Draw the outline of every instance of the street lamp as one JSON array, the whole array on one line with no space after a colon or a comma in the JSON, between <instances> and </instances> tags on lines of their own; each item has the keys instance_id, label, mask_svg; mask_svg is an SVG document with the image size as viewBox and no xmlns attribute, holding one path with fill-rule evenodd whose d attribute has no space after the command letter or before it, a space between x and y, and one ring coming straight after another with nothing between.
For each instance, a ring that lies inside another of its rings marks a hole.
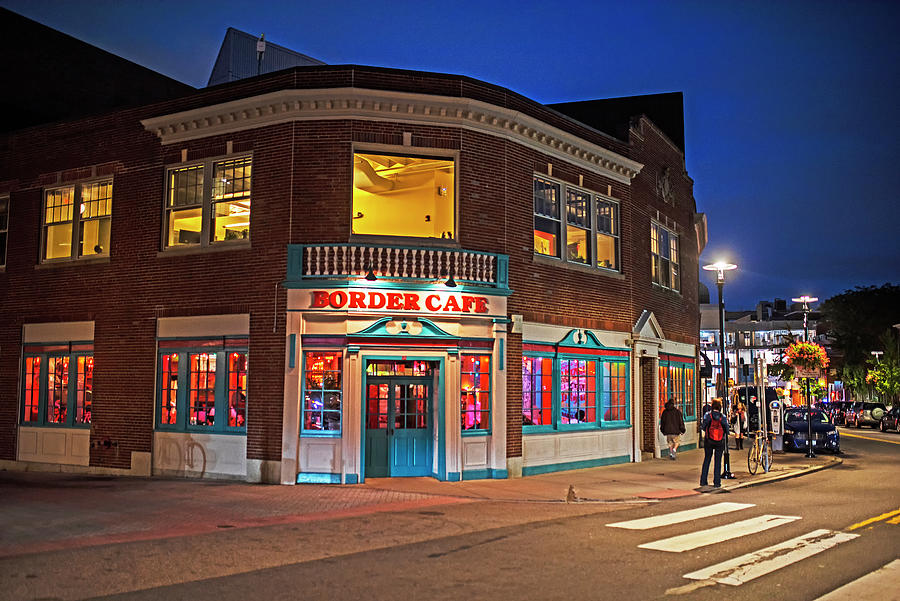
<instances>
[{"instance_id":1,"label":"street lamp","mask_svg":"<svg viewBox=\"0 0 900 601\"><path fill-rule=\"evenodd\" d=\"M727 391L728 363L725 357L725 315L723 295L723 289L725 278L725 272L736 269L737 265L718 261L715 263L702 266L704 270L716 272L716 281L718 293L719 323L720 336L719 343L720 356L722 363L722 390L723 409L727 416ZM730 460L727 433L726 435L723 462L722 479L733 479L734 477L730 469Z\"/></svg>"},{"instance_id":2,"label":"street lamp","mask_svg":"<svg viewBox=\"0 0 900 601\"><path fill-rule=\"evenodd\" d=\"M806 379L807 423L808 428L807 437L808 449L806 455L807 458L813 458L816 456L813 449L812 419L811 412L810 385L808 376ZM818 301L818 297L812 297L804 295L797 298L792 298L792 302L802 302L804 318L803 322L804 328L804 341L809 342L808 320L809 308L809 303Z\"/></svg>"}]
</instances>

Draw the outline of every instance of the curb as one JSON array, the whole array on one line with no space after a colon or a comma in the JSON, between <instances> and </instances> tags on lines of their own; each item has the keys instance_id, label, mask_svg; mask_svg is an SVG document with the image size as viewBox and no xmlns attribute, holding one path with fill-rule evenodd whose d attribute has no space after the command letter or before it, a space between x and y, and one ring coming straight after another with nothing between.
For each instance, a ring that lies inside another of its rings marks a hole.
<instances>
[{"instance_id":1,"label":"curb","mask_svg":"<svg viewBox=\"0 0 900 601\"><path fill-rule=\"evenodd\" d=\"M733 486L728 486L722 487L728 490L733 490L755 486L802 476L807 474L826 469L843 464L843 459L839 457L832 457L829 461L823 464L811 466L806 468L781 474L770 475L761 479L739 483Z\"/></svg>"}]
</instances>

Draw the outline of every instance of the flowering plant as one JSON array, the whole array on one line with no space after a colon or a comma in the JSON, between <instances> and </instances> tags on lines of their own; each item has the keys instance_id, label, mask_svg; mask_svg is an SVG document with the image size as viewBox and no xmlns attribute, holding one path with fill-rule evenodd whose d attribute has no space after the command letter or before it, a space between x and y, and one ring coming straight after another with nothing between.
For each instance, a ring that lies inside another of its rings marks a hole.
<instances>
[{"instance_id":1,"label":"flowering plant","mask_svg":"<svg viewBox=\"0 0 900 601\"><path fill-rule=\"evenodd\" d=\"M825 349L821 346L815 343L807 342L793 342L787 349L785 362L790 365L808 369L821 369L827 367L829 362Z\"/></svg>"}]
</instances>

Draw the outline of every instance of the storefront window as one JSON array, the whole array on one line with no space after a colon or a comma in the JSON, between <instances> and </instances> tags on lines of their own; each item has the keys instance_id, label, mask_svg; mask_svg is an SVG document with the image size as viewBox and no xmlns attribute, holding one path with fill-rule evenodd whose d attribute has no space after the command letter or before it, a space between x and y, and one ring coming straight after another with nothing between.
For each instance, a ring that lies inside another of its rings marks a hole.
<instances>
[{"instance_id":1,"label":"storefront window","mask_svg":"<svg viewBox=\"0 0 900 601\"><path fill-rule=\"evenodd\" d=\"M361 153L354 153L352 212L352 235L395 236L452 240L456 238L455 169L454 159L435 157L423 157Z\"/></svg>"},{"instance_id":2,"label":"storefront window","mask_svg":"<svg viewBox=\"0 0 900 601\"><path fill-rule=\"evenodd\" d=\"M664 411L666 400L672 400L675 407L681 410L685 419L694 418L696 415L694 397L694 364L678 361L659 360L659 415Z\"/></svg>"},{"instance_id":3,"label":"storefront window","mask_svg":"<svg viewBox=\"0 0 900 601\"><path fill-rule=\"evenodd\" d=\"M627 372L627 363L623 361L612 362L604 361L601 365L601 403L603 411L602 421L608 425L619 425L628 423Z\"/></svg>"},{"instance_id":4,"label":"storefront window","mask_svg":"<svg viewBox=\"0 0 900 601\"><path fill-rule=\"evenodd\" d=\"M596 362L592 360L561 359L560 363L561 397L561 424L591 424L596 423Z\"/></svg>"},{"instance_id":5,"label":"storefront window","mask_svg":"<svg viewBox=\"0 0 900 601\"><path fill-rule=\"evenodd\" d=\"M523 426L533 426L552 425L553 358L544 357L532 357L524 356L523 363L522 386L523 390Z\"/></svg>"},{"instance_id":6,"label":"storefront window","mask_svg":"<svg viewBox=\"0 0 900 601\"><path fill-rule=\"evenodd\" d=\"M164 430L209 432L213 433L244 432L246 428L248 355L245 349L225 348L220 339L217 344L210 341L160 341L157 419L157 427ZM245 345L247 340L237 341ZM176 350L165 346L177 346Z\"/></svg>"},{"instance_id":7,"label":"storefront window","mask_svg":"<svg viewBox=\"0 0 900 601\"><path fill-rule=\"evenodd\" d=\"M341 433L342 395L342 352L322 352L316 351L305 353L304 384L303 431L308 433L317 432L326 432Z\"/></svg>"},{"instance_id":8,"label":"storefront window","mask_svg":"<svg viewBox=\"0 0 900 601\"><path fill-rule=\"evenodd\" d=\"M463 430L490 430L490 355L463 355L461 362L461 391L460 395L461 407L461 426Z\"/></svg>"},{"instance_id":9,"label":"storefront window","mask_svg":"<svg viewBox=\"0 0 900 601\"><path fill-rule=\"evenodd\" d=\"M21 422L27 425L82 426L91 424L92 385L93 379L93 357L82 352L91 349L89 343L42 349L34 348L25 351L24 366ZM76 346L79 352L72 352L71 346Z\"/></svg>"}]
</instances>

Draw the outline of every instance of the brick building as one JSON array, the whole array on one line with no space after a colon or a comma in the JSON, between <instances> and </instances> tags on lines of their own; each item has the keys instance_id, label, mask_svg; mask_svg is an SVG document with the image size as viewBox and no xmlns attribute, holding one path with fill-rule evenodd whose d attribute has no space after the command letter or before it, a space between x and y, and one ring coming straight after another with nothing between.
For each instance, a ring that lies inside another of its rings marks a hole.
<instances>
[{"instance_id":1,"label":"brick building","mask_svg":"<svg viewBox=\"0 0 900 601\"><path fill-rule=\"evenodd\" d=\"M705 242L705 219L697 213L678 132L666 135L645 113L626 117L617 138L568 115L572 107L550 108L500 87L461 76L369 67L325 65L293 68L196 91L162 102L0 134L0 233L8 242L0 282L0 465L13 469L72 469L102 473L208 476L270 482L359 482L370 476L431 476L443 480L499 478L630 461L659 454L666 444L657 427L662 401L675 399L689 423L686 446L696 445L695 367L699 341L698 256ZM601 101L578 110L604 111Z\"/></svg>"}]
</instances>

